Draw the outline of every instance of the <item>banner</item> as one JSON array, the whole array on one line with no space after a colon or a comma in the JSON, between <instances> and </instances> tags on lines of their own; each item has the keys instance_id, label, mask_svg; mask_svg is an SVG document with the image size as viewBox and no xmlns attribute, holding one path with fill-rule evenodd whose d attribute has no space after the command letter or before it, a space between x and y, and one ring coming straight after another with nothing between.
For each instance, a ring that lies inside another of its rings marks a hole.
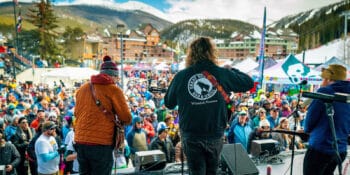
<instances>
[{"instance_id":1,"label":"banner","mask_svg":"<svg viewBox=\"0 0 350 175\"><path fill-rule=\"evenodd\" d=\"M260 47L259 64L259 82L260 86L259 90L262 87L264 74L263 76L264 72L264 57L265 45L265 41L266 25L266 7L264 7L264 13L263 22L263 26L261 36Z\"/></svg>"}]
</instances>

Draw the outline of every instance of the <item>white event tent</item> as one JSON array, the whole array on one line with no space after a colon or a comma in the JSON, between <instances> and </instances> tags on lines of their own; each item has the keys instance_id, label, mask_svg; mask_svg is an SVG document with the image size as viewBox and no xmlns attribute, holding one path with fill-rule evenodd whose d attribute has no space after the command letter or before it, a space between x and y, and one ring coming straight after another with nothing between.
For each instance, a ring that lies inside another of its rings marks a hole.
<instances>
[{"instance_id":1,"label":"white event tent","mask_svg":"<svg viewBox=\"0 0 350 175\"><path fill-rule=\"evenodd\" d=\"M63 67L65 68L61 68L53 69L52 71L44 73L41 76L41 81L46 83L50 86L52 86L54 82L59 82L59 80L61 80L65 83L67 87L71 87L74 86L74 83L77 82L90 79L91 76L99 73L100 72L90 68L70 67Z\"/></svg>"}]
</instances>

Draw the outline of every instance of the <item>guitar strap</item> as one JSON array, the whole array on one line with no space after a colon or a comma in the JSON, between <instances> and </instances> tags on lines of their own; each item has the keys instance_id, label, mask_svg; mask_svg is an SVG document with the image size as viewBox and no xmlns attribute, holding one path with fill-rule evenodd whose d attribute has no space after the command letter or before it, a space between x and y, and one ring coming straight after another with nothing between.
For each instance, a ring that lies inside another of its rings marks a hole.
<instances>
[{"instance_id":1,"label":"guitar strap","mask_svg":"<svg viewBox=\"0 0 350 175\"><path fill-rule=\"evenodd\" d=\"M207 71L205 70L201 72L203 73L202 74L210 81L213 86L217 88L217 89L223 97L227 105L227 108L233 111L234 109L234 105L230 104L232 103L229 97L225 91L224 91L223 87L219 84L214 76Z\"/></svg>"},{"instance_id":2,"label":"guitar strap","mask_svg":"<svg viewBox=\"0 0 350 175\"><path fill-rule=\"evenodd\" d=\"M106 109L102 104L100 100L96 98L96 94L92 83L90 81L89 85L90 83L90 87L92 94L92 96L94 100L96 105L98 106L101 111L106 117L110 118L110 119L117 127L122 128L121 122L117 121L117 119L114 114Z\"/></svg>"}]
</instances>

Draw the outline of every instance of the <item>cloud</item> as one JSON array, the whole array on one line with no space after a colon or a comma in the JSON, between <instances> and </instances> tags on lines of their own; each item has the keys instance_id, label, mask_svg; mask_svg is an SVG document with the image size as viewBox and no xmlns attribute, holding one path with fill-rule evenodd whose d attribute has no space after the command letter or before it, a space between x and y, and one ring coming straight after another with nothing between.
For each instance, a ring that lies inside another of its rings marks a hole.
<instances>
[{"instance_id":1,"label":"cloud","mask_svg":"<svg viewBox=\"0 0 350 175\"><path fill-rule=\"evenodd\" d=\"M167 0L171 7L164 12L175 22L187 19L194 19L198 18L203 19L203 18L222 19L227 18L240 20L262 26L262 20L264 5L267 9L267 24L280 19L285 16L299 13L300 12L312 9L317 8L333 3L341 1L342 0Z\"/></svg>"},{"instance_id":2,"label":"cloud","mask_svg":"<svg viewBox=\"0 0 350 175\"><path fill-rule=\"evenodd\" d=\"M163 15L160 10L152 9L150 12L158 16L173 22L177 22L189 19L235 19L254 24L258 26L262 26L263 10L266 5L267 11L267 24L274 22L288 15L292 15L304 11L325 6L332 3L340 2L342 0L162 0L171 5L170 8L163 10ZM80 4L101 5L111 7L120 7L128 3L118 3L118 0L56 0L56 4ZM34 0L18 0L21 2L31 2ZM12 0L0 0L0 2L7 2ZM154 3L155 0L150 0L149 3ZM131 3L136 1L128 1ZM136 7L137 5L131 6Z\"/></svg>"}]
</instances>

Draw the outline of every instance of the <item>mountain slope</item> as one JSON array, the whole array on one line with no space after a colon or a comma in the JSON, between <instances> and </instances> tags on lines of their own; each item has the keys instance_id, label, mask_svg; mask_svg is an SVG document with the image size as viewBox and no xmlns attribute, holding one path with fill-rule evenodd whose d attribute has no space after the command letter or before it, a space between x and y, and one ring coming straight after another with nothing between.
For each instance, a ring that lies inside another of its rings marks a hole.
<instances>
[{"instance_id":1,"label":"mountain slope","mask_svg":"<svg viewBox=\"0 0 350 175\"><path fill-rule=\"evenodd\" d=\"M181 44L185 44L190 42L194 38L198 36L209 36L213 38L229 38L232 33L235 32L243 33L247 34L252 31L259 28L256 26L251 24L236 20L226 19L213 20L188 20L177 23L163 30L161 33L162 38L165 40L175 41Z\"/></svg>"},{"instance_id":2,"label":"mountain slope","mask_svg":"<svg viewBox=\"0 0 350 175\"><path fill-rule=\"evenodd\" d=\"M59 6L53 6L56 15L61 19L59 24L60 28L59 31L64 30L65 26L67 26L67 20L68 24L72 24L77 26L81 26L85 31L93 31L98 30L103 31L104 28L108 28L113 31L116 27L117 24L124 24L127 28L132 29L136 29L141 24L150 23L159 30L161 30L171 25L172 23L146 12L138 10L116 10L116 9L99 6L83 5L72 5L66 6L63 5ZM13 9L12 2L8 2L4 3L1 3L0 10L0 20L4 16L13 16ZM21 3L22 17L24 21L26 20L26 16L24 15L28 13L28 8L32 8L32 3ZM13 26L13 20L12 23Z\"/></svg>"}]
</instances>

